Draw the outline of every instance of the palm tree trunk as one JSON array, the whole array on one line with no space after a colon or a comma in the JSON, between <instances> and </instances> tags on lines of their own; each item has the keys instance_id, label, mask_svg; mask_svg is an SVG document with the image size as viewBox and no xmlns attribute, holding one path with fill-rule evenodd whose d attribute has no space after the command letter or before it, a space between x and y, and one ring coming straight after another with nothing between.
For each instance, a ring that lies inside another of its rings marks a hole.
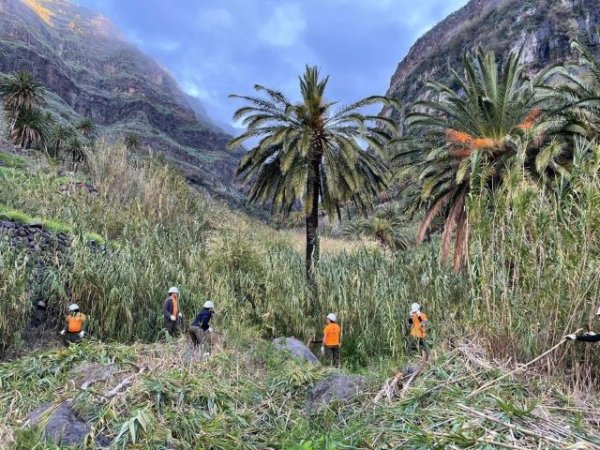
<instances>
[{"instance_id":1,"label":"palm tree trunk","mask_svg":"<svg viewBox=\"0 0 600 450\"><path fill-rule=\"evenodd\" d=\"M315 265L314 257L316 244L317 244L319 219L318 215L319 205L320 177L320 155L314 158L309 169L308 180L308 197L311 202L310 209L306 215L306 276L310 284L314 284L315 280L315 275L314 271Z\"/></svg>"}]
</instances>

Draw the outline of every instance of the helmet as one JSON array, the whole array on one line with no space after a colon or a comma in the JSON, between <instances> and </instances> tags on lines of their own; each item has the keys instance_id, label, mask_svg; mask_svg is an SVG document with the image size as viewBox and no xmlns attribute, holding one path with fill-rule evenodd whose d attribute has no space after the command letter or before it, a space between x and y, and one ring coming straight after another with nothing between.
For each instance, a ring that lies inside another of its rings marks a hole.
<instances>
[{"instance_id":1,"label":"helmet","mask_svg":"<svg viewBox=\"0 0 600 450\"><path fill-rule=\"evenodd\" d=\"M69 311L74 312L72 311L77 311L79 310L79 306L76 304L71 304L69 307Z\"/></svg>"},{"instance_id":2,"label":"helmet","mask_svg":"<svg viewBox=\"0 0 600 450\"><path fill-rule=\"evenodd\" d=\"M178 288L176 287L172 287L168 290L168 294L178 294L180 293Z\"/></svg>"},{"instance_id":3,"label":"helmet","mask_svg":"<svg viewBox=\"0 0 600 450\"><path fill-rule=\"evenodd\" d=\"M421 307L418 303L413 303L411 306L411 313L414 313L419 311Z\"/></svg>"},{"instance_id":4,"label":"helmet","mask_svg":"<svg viewBox=\"0 0 600 450\"><path fill-rule=\"evenodd\" d=\"M37 306L45 308L46 306L46 304L44 300L38 300L36 304Z\"/></svg>"},{"instance_id":5,"label":"helmet","mask_svg":"<svg viewBox=\"0 0 600 450\"><path fill-rule=\"evenodd\" d=\"M214 303L211 301L209 300L205 302L203 306L205 308L214 308Z\"/></svg>"},{"instance_id":6,"label":"helmet","mask_svg":"<svg viewBox=\"0 0 600 450\"><path fill-rule=\"evenodd\" d=\"M327 319L331 320L329 321L336 322L337 320L337 316L335 314L331 313L327 315Z\"/></svg>"}]
</instances>

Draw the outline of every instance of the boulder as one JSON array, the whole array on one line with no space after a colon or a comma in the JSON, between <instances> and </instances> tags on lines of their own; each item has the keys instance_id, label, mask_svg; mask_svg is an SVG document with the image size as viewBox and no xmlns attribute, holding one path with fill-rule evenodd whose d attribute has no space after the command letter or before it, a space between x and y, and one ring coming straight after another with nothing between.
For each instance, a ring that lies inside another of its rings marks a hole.
<instances>
[{"instance_id":1,"label":"boulder","mask_svg":"<svg viewBox=\"0 0 600 450\"><path fill-rule=\"evenodd\" d=\"M365 378L357 375L348 375L341 373L333 373L319 382L309 391L305 406L307 411L311 413L317 412L325 406L333 401L337 401L345 404L354 400L367 390L367 383Z\"/></svg>"},{"instance_id":2,"label":"boulder","mask_svg":"<svg viewBox=\"0 0 600 450\"><path fill-rule=\"evenodd\" d=\"M57 406L54 404L47 404L42 406L34 411L28 416L27 420L30 425L38 425L43 427L44 435L46 439L62 446L77 446L83 444L86 437L91 431L91 427L86 423L77 418L71 407L69 402L63 402Z\"/></svg>"},{"instance_id":3,"label":"boulder","mask_svg":"<svg viewBox=\"0 0 600 450\"><path fill-rule=\"evenodd\" d=\"M277 338L273 340L275 347L279 350L283 350L288 351L295 357L309 362L315 364L319 364L319 360L310 350L306 345L297 339L292 337L287 337L283 338Z\"/></svg>"}]
</instances>

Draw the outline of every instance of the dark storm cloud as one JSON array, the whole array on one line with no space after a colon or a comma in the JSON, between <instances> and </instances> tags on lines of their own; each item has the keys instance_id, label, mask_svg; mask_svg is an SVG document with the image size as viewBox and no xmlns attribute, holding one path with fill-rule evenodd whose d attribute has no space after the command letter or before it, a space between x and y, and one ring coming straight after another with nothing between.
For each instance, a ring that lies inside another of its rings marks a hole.
<instances>
[{"instance_id":1,"label":"dark storm cloud","mask_svg":"<svg viewBox=\"0 0 600 450\"><path fill-rule=\"evenodd\" d=\"M346 103L368 95L385 93L394 70L416 39L427 29L464 4L466 0L301 0L170 0L78 0L80 4L96 9L112 19L134 43L169 69L185 91L201 99L212 117L219 122L229 122L237 104L227 98L230 93L250 93L254 84L258 83L282 90L293 97L297 89L297 75L302 72L305 64L319 65L323 72L331 75L329 96Z\"/></svg>"}]
</instances>

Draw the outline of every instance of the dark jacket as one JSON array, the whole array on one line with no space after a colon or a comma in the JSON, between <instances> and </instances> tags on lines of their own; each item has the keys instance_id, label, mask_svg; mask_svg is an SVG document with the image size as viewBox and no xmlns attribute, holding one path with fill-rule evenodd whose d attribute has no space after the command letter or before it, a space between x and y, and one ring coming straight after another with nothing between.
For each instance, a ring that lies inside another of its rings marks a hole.
<instances>
[{"instance_id":1,"label":"dark jacket","mask_svg":"<svg viewBox=\"0 0 600 450\"><path fill-rule=\"evenodd\" d=\"M577 341L590 342L600 342L600 334L589 335L587 334L582 334L584 335L579 335L576 337Z\"/></svg>"},{"instance_id":2,"label":"dark jacket","mask_svg":"<svg viewBox=\"0 0 600 450\"><path fill-rule=\"evenodd\" d=\"M207 308L203 308L200 312L196 317L192 324L192 326L200 327L202 330L207 331L209 328L209 323L212 317L213 313Z\"/></svg>"},{"instance_id":3,"label":"dark jacket","mask_svg":"<svg viewBox=\"0 0 600 450\"><path fill-rule=\"evenodd\" d=\"M170 316L173 315L173 302L170 295L165 300L163 304L162 313L164 317L166 320L170 320Z\"/></svg>"}]
</instances>

